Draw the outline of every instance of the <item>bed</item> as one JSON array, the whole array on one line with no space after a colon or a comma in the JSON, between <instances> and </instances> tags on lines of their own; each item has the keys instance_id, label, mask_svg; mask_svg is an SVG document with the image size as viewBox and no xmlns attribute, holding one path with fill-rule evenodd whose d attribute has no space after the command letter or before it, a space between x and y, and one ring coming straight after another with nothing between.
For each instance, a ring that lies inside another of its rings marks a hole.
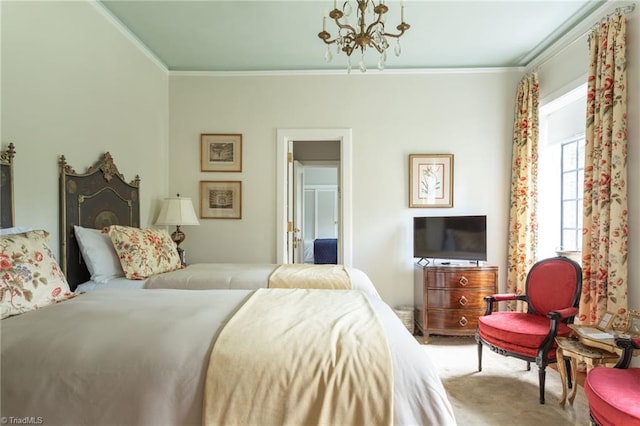
<instances>
[{"instance_id":1,"label":"bed","mask_svg":"<svg viewBox=\"0 0 640 426\"><path fill-rule=\"evenodd\" d=\"M333 238L320 238L314 240L314 264L337 264L337 249L338 243L337 239Z\"/></svg>"},{"instance_id":2,"label":"bed","mask_svg":"<svg viewBox=\"0 0 640 426\"><path fill-rule=\"evenodd\" d=\"M349 288L358 289L377 296L377 291L367 275L359 269L336 264L336 259L332 259L327 265L234 264L222 263L193 264L182 270L180 264L173 259L171 265L153 269L137 274L133 280L126 267L123 272L119 265L126 254L114 251L111 245L117 244L98 232L106 227L118 227L121 234L132 234L138 232L139 236L127 238L167 238L164 230L141 230L127 229L140 227L140 176L128 183L118 169L111 155L105 152L102 158L83 173L76 172L66 161L64 156L60 157L61 253L61 265L72 291L87 292L102 288L146 288L150 289L169 288L198 290L207 289L255 289L273 286L277 274L287 272L290 282L295 278L299 281L295 286L325 286L339 275L348 282ZM327 248L317 249L319 257L324 251L334 258L338 246L329 242ZM123 247L127 243L126 238L121 238Z\"/></svg>"},{"instance_id":3,"label":"bed","mask_svg":"<svg viewBox=\"0 0 640 426\"><path fill-rule=\"evenodd\" d=\"M363 291L304 288L206 289L197 292L179 289L103 288L84 294L73 293L49 245L49 233L41 229L0 235L2 336L0 376L0 416L11 423L52 424L129 425L334 424L456 425L453 410L431 360L389 307L379 297Z\"/></svg>"},{"instance_id":4,"label":"bed","mask_svg":"<svg viewBox=\"0 0 640 426\"><path fill-rule=\"evenodd\" d=\"M48 244L48 234L40 229L0 237L0 252L7 257L2 261L3 283L32 292L31 297L2 298L1 417L41 424L141 425L242 424L353 424L452 425L456 422L446 392L428 356L390 308L378 298L357 290L329 290L290 288L275 288L188 291L173 289L102 289L79 295L71 294Z\"/></svg>"}]
</instances>

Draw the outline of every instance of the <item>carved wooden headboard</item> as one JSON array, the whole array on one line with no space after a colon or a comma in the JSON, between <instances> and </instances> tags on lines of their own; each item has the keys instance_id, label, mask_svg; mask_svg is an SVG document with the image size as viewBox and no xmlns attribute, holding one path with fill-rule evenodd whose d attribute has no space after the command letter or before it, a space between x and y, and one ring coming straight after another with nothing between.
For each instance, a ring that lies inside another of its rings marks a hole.
<instances>
[{"instance_id":1,"label":"carved wooden headboard","mask_svg":"<svg viewBox=\"0 0 640 426\"><path fill-rule=\"evenodd\" d=\"M61 265L72 291L80 284L89 280L90 276L85 264L81 256L78 244L74 234L74 225L90 228L99 229L115 224L139 227L140 221L139 188L141 179L137 176L128 184L118 170L109 152L103 154L101 159L88 169L84 174L80 174L67 164L64 156L60 157L59 163L61 175L60 182L60 204L61 210L60 243Z\"/></svg>"},{"instance_id":2,"label":"carved wooden headboard","mask_svg":"<svg viewBox=\"0 0 640 426\"><path fill-rule=\"evenodd\" d=\"M13 159L16 152L13 143L8 143L8 149L0 152L0 228L6 228L14 226L14 193L13 170Z\"/></svg>"}]
</instances>

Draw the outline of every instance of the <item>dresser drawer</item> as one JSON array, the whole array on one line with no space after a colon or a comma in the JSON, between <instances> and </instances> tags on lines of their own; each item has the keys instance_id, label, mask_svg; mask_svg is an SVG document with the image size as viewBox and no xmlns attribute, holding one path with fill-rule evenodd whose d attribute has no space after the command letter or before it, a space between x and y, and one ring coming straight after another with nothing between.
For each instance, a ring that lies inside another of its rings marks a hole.
<instances>
[{"instance_id":1,"label":"dresser drawer","mask_svg":"<svg viewBox=\"0 0 640 426\"><path fill-rule=\"evenodd\" d=\"M448 310L434 309L430 309L427 314L426 324L425 327L429 332L437 334L439 333L446 334L474 334L477 326L478 318L484 314L484 310L480 309L476 310L466 309Z\"/></svg>"},{"instance_id":2,"label":"dresser drawer","mask_svg":"<svg viewBox=\"0 0 640 426\"><path fill-rule=\"evenodd\" d=\"M428 289L426 292L426 305L430 308L459 309L486 309L486 303L483 297L494 294L494 288L488 288L486 289L456 289L452 290L436 289Z\"/></svg>"},{"instance_id":3,"label":"dresser drawer","mask_svg":"<svg viewBox=\"0 0 640 426\"><path fill-rule=\"evenodd\" d=\"M462 288L494 288L497 281L497 273L492 271L470 270L453 270L445 272L427 269L425 275L425 288L441 288L445 289Z\"/></svg>"},{"instance_id":4,"label":"dresser drawer","mask_svg":"<svg viewBox=\"0 0 640 426\"><path fill-rule=\"evenodd\" d=\"M483 298L498 292L498 267L489 265L474 266L460 265L437 265L419 268L414 276L414 294L418 315L416 322L419 331L424 337L423 341L427 343L429 339L429 334L454 335L474 335L478 319L486 311L486 303Z\"/></svg>"}]
</instances>

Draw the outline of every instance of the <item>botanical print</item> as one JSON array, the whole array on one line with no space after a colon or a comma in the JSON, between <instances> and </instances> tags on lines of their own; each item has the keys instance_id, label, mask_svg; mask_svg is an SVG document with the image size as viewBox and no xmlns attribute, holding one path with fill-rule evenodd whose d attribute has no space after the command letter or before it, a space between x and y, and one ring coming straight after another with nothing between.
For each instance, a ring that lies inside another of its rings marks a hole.
<instances>
[{"instance_id":1,"label":"botanical print","mask_svg":"<svg viewBox=\"0 0 640 426\"><path fill-rule=\"evenodd\" d=\"M440 163L425 164L419 164L418 169L420 178L419 197L420 199L431 200L444 198L443 182L444 178L444 164Z\"/></svg>"},{"instance_id":2,"label":"botanical print","mask_svg":"<svg viewBox=\"0 0 640 426\"><path fill-rule=\"evenodd\" d=\"M453 164L454 156L451 154L409 154L409 168L410 172L409 187L409 207L453 207Z\"/></svg>"},{"instance_id":3,"label":"botanical print","mask_svg":"<svg viewBox=\"0 0 640 426\"><path fill-rule=\"evenodd\" d=\"M582 251L583 284L577 321L584 324L597 324L606 312L614 312L623 318L627 316L628 304L627 295L628 217L627 194L627 132L626 29L626 16L613 16L593 30L589 36L590 66L587 82L587 121L585 141L583 244Z\"/></svg>"},{"instance_id":4,"label":"botanical print","mask_svg":"<svg viewBox=\"0 0 640 426\"><path fill-rule=\"evenodd\" d=\"M537 217L536 206L537 200L538 148L538 121L539 89L537 74L534 73L523 78L518 89L516 104L516 114L513 132L512 176L509 227L507 284L507 293L525 294L526 278L529 270L535 261L535 253L537 242ZM509 302L508 309L521 311L526 310L526 305L522 302Z\"/></svg>"}]
</instances>

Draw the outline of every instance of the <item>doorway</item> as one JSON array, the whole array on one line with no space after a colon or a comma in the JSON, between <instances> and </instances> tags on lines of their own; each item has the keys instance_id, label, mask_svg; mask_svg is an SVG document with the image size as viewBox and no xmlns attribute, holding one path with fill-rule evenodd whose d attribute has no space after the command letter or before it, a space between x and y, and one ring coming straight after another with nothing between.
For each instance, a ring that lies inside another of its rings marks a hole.
<instances>
[{"instance_id":1,"label":"doorway","mask_svg":"<svg viewBox=\"0 0 640 426\"><path fill-rule=\"evenodd\" d=\"M327 149L331 144L338 145L339 159L333 163L338 167L338 181L336 193L337 217L338 263L350 267L352 262L352 236L351 163L351 129L277 129L277 224L276 228L277 258L277 263L291 263L295 261L297 248L299 260L305 258L301 250L304 240L300 238L299 232L303 224L302 211L299 207L296 220L296 199L302 198L302 188L298 192L296 198L296 179L300 188L300 174L294 171L295 158L296 144L314 146L321 149ZM312 165L313 160L306 160L307 164Z\"/></svg>"},{"instance_id":2,"label":"doorway","mask_svg":"<svg viewBox=\"0 0 640 426\"><path fill-rule=\"evenodd\" d=\"M335 159L306 161L303 152L298 152L300 146L304 147L307 143L294 143L294 172L295 176L294 201L294 250L293 263L334 263L337 256L335 250L337 246L340 204L339 189L339 152ZM318 255L316 244L324 244L324 256ZM320 142L311 142L312 145Z\"/></svg>"}]
</instances>

